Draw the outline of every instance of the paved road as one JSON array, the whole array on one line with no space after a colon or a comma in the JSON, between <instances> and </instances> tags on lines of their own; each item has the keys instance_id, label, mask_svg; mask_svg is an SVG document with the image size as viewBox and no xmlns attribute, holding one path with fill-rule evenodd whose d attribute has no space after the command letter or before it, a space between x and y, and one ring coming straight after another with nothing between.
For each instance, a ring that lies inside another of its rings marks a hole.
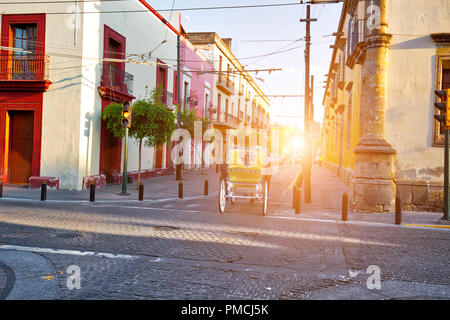
<instances>
[{"instance_id":1,"label":"paved road","mask_svg":"<svg viewBox=\"0 0 450 320\"><path fill-rule=\"evenodd\" d=\"M151 179L146 186L146 199L154 199L142 202L111 199L118 202L57 202L19 201L3 199L0 204L0 292L6 292L8 278L1 274L2 266L15 276L15 286L5 298L10 299L44 298L68 299L359 299L450 298L450 286L448 262L450 243L450 229L416 228L375 223L377 217L364 215L360 223L342 223L338 221L340 196L345 188L342 183L317 169L312 204L304 206L302 215L294 215L291 205L292 191L287 188L301 168L293 166L284 166L272 180L268 216L261 217L261 204L242 201L228 207L225 214L219 214L217 204L217 175L210 171L206 177L194 173L186 174L184 199L177 199L176 183L173 176ZM381 289L367 288L367 282L373 271L367 274L368 266L380 267ZM68 283L74 285L73 269L68 273L68 267L76 265L80 270L80 288L69 289ZM210 181L210 196L201 196L205 177ZM19 288L46 288L40 297L34 292ZM24 263L13 263L19 254ZM437 215L425 215L434 219Z\"/></svg>"}]
</instances>

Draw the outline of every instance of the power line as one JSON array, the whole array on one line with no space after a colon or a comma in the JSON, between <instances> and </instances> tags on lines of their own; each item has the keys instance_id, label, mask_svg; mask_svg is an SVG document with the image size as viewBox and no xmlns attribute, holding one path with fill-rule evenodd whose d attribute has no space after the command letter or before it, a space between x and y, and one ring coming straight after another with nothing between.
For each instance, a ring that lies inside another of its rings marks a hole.
<instances>
[{"instance_id":1,"label":"power line","mask_svg":"<svg viewBox=\"0 0 450 320\"><path fill-rule=\"evenodd\" d=\"M49 0L51 1L24 1L4 2L0 2L0 5L6 5L17 4L21 5L38 4L59 4L59 3L63 4L70 3L72 4L76 1L72 0L62 0L58 1L54 0ZM82 3L86 3L105 2L120 2L129 1L127 0L78 0L75 2Z\"/></svg>"},{"instance_id":2,"label":"power line","mask_svg":"<svg viewBox=\"0 0 450 320\"><path fill-rule=\"evenodd\" d=\"M259 8L278 7L293 6L297 6L301 3L278 3L276 4L247 5L233 6L227 6L205 7L182 8L172 9L154 9L159 12L182 11L189 11L212 10L237 9ZM87 11L77 11L76 14L91 14L128 13L138 13L151 12L147 9L138 9L134 10L127 10ZM46 2L42 1L40 2L18 2L0 3L0 5L9 4L33 4L42 3L40 4L49 3L63 3L60 1L50 1ZM59 14L64 15L71 15L76 13L74 12L47 12L46 15L55 15ZM115 1L113 0L107 0L110 1ZM67 1L70 2L74 1Z\"/></svg>"}]
</instances>

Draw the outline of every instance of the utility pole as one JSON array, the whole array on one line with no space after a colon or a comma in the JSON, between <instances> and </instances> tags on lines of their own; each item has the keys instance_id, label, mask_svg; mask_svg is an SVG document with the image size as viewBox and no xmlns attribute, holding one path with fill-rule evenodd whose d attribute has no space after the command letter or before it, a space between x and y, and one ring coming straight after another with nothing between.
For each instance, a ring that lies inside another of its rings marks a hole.
<instances>
[{"instance_id":1,"label":"utility pole","mask_svg":"<svg viewBox=\"0 0 450 320\"><path fill-rule=\"evenodd\" d=\"M177 114L177 129L180 129L181 125L181 102L180 104L181 98L181 74L180 53L180 36L178 33L177 38L177 90L177 95L176 99L179 106ZM182 164L176 164L176 181L182 180Z\"/></svg>"},{"instance_id":2,"label":"utility pole","mask_svg":"<svg viewBox=\"0 0 450 320\"><path fill-rule=\"evenodd\" d=\"M311 75L310 94L311 92L310 103L310 119L313 123L314 121L314 103L313 99L314 95L314 75Z\"/></svg>"},{"instance_id":3,"label":"utility pole","mask_svg":"<svg viewBox=\"0 0 450 320\"><path fill-rule=\"evenodd\" d=\"M307 7L307 14L306 19L300 19L300 22L306 22L306 33L305 40L306 44L305 53L305 87L304 128L304 160L305 162L303 171L304 173L304 199L305 203L311 203L311 175L312 157L311 150L310 127L310 90L309 86L310 82L310 47L311 43L310 28L310 23L318 20L316 19L311 19L310 14L310 4Z\"/></svg>"}]
</instances>

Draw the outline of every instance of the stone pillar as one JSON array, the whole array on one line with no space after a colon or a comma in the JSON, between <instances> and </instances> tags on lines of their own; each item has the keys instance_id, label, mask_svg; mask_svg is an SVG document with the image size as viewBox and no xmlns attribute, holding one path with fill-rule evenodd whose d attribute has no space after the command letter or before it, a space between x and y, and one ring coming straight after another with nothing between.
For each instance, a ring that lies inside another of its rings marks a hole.
<instances>
[{"instance_id":1,"label":"stone pillar","mask_svg":"<svg viewBox=\"0 0 450 320\"><path fill-rule=\"evenodd\" d=\"M353 209L363 211L380 212L392 210L395 199L394 168L395 149L385 140L385 123L388 50L392 36L386 33L385 12L386 8L385 1L380 0L381 16L381 27L366 36L366 58L362 67L361 106L360 139L354 151L356 160L353 180L351 205Z\"/></svg>"}]
</instances>

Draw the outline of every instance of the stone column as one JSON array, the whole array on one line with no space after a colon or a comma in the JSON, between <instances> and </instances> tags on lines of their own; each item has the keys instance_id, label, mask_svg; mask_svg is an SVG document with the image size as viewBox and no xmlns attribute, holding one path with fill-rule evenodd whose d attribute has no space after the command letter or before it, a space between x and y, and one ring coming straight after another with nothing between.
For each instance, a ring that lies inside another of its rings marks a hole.
<instances>
[{"instance_id":1,"label":"stone column","mask_svg":"<svg viewBox=\"0 0 450 320\"><path fill-rule=\"evenodd\" d=\"M366 36L366 57L362 67L361 106L360 140L354 151L356 160L353 181L351 205L354 210L380 212L392 210L395 199L395 185L393 181L395 150L385 139L386 88L387 84L388 50L392 35L385 33L386 27L386 0L377 1L381 10L380 27Z\"/></svg>"}]
</instances>

